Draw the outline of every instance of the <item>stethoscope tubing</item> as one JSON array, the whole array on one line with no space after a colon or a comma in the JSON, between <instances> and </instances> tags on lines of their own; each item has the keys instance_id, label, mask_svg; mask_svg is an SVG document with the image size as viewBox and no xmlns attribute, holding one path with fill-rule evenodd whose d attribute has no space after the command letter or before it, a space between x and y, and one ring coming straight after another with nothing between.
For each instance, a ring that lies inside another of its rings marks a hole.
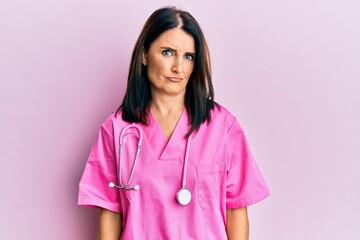
<instances>
[{"instance_id":1,"label":"stethoscope tubing","mask_svg":"<svg viewBox=\"0 0 360 240\"><path fill-rule=\"evenodd\" d=\"M142 131L140 127L134 123L128 125L124 127L120 134L119 141L120 146L119 147L119 157L118 178L118 185L113 184L115 183L110 182L108 186L113 187L123 190L139 190L139 186L137 184L133 187L127 187L131 184L136 166L136 165L140 151L143 138ZM131 128L133 128L137 130L138 134L138 139L137 148L132 167L131 169L129 178L126 184L125 185L122 181L122 162L123 164L122 153L124 144L124 140L126 131Z\"/></svg>"},{"instance_id":2,"label":"stethoscope tubing","mask_svg":"<svg viewBox=\"0 0 360 240\"><path fill-rule=\"evenodd\" d=\"M142 142L143 138L142 129L134 123L128 125L124 127L120 134L119 145L119 156L118 179L118 185L116 185L111 181L108 186L117 188L121 190L139 190L139 184L132 187L129 187L132 181L137 162L140 152ZM128 180L125 185L122 181L122 165L123 163L122 154L124 143L124 138L126 131L131 128L137 129L138 135L138 139L137 148L132 167L131 168L130 175ZM191 192L186 188L187 168L188 159L190 146L191 142L191 136L189 136L187 140L184 159L182 172L182 179L181 188L176 195L176 198L179 204L184 206L190 203L191 199Z\"/></svg>"},{"instance_id":3,"label":"stethoscope tubing","mask_svg":"<svg viewBox=\"0 0 360 240\"><path fill-rule=\"evenodd\" d=\"M187 140L186 148L185 153L183 168L182 184L182 188L185 188L186 186L187 167L189 151L191 139L191 136L189 136Z\"/></svg>"},{"instance_id":4,"label":"stethoscope tubing","mask_svg":"<svg viewBox=\"0 0 360 240\"><path fill-rule=\"evenodd\" d=\"M118 174L118 178L119 186L123 189L127 190L131 190L133 188L127 189L127 188L130 184L133 178L134 172L138 158L140 152L141 144L140 145L138 144L135 157L134 160L133 165L131 169L130 176L127 183L124 185L122 181L122 170L121 172L122 166L122 150L123 146L121 143L119 150L119 163Z\"/></svg>"}]
</instances>

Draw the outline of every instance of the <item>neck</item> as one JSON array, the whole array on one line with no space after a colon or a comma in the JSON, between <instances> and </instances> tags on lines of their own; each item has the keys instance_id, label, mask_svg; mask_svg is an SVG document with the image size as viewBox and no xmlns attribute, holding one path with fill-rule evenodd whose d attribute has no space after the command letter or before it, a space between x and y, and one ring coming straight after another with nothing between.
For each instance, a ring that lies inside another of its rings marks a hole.
<instances>
[{"instance_id":1,"label":"neck","mask_svg":"<svg viewBox=\"0 0 360 240\"><path fill-rule=\"evenodd\" d=\"M182 113L185 105L184 104L185 94L178 95L174 96L165 96L156 94L152 96L152 101L150 105L150 108L156 115L165 116L171 115L175 113Z\"/></svg>"}]
</instances>

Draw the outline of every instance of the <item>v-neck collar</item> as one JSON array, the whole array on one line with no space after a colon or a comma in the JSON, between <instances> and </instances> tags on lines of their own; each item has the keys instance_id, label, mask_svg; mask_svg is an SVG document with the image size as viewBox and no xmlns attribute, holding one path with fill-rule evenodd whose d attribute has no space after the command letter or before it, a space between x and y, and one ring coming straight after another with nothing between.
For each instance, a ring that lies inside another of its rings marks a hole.
<instances>
[{"instance_id":1,"label":"v-neck collar","mask_svg":"<svg viewBox=\"0 0 360 240\"><path fill-rule=\"evenodd\" d=\"M182 158L184 154L186 143L185 136L189 129L188 118L186 108L184 108L183 112L180 117L172 134L169 140L167 140L154 114L149 110L149 123L144 130L146 138L150 145L156 156L160 160L177 160Z\"/></svg>"}]
</instances>

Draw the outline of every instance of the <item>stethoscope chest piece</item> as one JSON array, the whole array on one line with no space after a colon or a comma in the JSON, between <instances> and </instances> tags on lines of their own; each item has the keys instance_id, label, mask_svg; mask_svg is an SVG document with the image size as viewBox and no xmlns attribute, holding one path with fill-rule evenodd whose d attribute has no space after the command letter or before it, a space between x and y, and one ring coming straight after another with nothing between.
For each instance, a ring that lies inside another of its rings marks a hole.
<instances>
[{"instance_id":1,"label":"stethoscope chest piece","mask_svg":"<svg viewBox=\"0 0 360 240\"><path fill-rule=\"evenodd\" d=\"M191 195L190 191L186 188L183 188L181 189L177 192L176 197L177 201L179 204L184 206L189 204L191 200Z\"/></svg>"}]
</instances>

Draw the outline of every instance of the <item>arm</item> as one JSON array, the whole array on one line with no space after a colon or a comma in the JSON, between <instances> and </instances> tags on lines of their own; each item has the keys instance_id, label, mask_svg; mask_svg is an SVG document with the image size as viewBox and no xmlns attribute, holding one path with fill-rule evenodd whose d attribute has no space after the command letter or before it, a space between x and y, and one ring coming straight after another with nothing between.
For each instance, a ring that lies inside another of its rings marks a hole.
<instances>
[{"instance_id":1,"label":"arm","mask_svg":"<svg viewBox=\"0 0 360 240\"><path fill-rule=\"evenodd\" d=\"M228 209L226 212L226 216L227 222L226 227L227 235L229 240L248 240L249 238L249 224L247 212L247 207L241 207L243 208L232 209Z\"/></svg>"},{"instance_id":2,"label":"arm","mask_svg":"<svg viewBox=\"0 0 360 240\"><path fill-rule=\"evenodd\" d=\"M120 213L113 212L109 210L102 208L100 211L99 221L98 240L120 240L122 219Z\"/></svg>"}]
</instances>

